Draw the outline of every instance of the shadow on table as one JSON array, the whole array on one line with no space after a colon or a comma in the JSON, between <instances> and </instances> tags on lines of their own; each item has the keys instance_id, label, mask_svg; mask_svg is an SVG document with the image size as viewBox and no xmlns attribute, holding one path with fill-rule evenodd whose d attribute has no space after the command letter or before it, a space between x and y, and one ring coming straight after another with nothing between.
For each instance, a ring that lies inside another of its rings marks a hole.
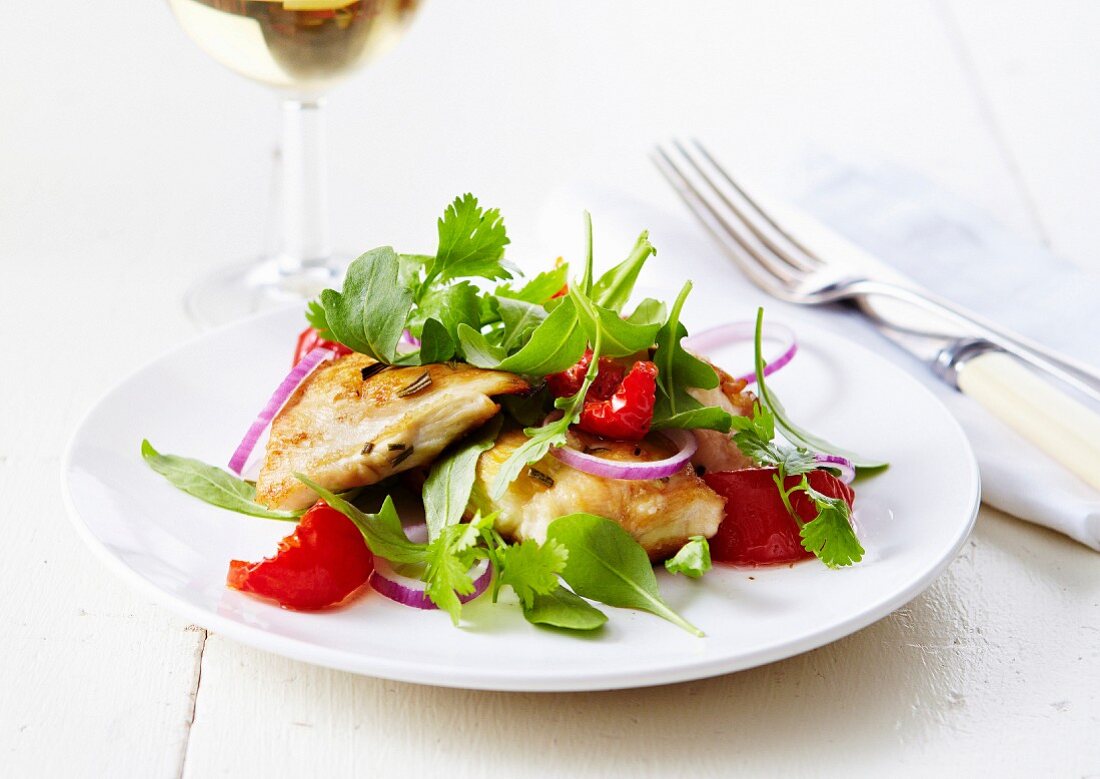
<instances>
[{"instance_id":1,"label":"shadow on table","mask_svg":"<svg viewBox=\"0 0 1100 779\"><path fill-rule=\"evenodd\" d=\"M806 766L814 766L813 751L830 743L847 743L855 755L865 749L888 750L901 742L924 738L966 703L963 692L982 652L980 629L971 629L965 604L957 594L972 573L967 548L953 566L924 594L876 624L828 646L785 661L708 680L642 689L593 693L527 694L464 691L357 679L356 684L390 686L401 695L404 706L416 707L414 718L437 749L463 754L481 741L481 734L494 733L494 740L480 743L496 770L521 769L539 755L552 754L556 772L591 767L594 748L622 756L622 767L645 765L647 757L660 756L661 765L681 763L686 770L702 756L710 766L728 755L732 765L747 755L776 754L788 749L806 753ZM510 734L509 744L499 741L501 732Z\"/></svg>"}]
</instances>

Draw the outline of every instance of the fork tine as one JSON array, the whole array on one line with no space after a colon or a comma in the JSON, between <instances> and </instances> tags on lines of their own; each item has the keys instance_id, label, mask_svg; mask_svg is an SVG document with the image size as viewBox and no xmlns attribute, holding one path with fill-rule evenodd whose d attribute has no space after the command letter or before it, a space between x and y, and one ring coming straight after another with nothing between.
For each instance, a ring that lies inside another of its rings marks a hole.
<instances>
[{"instance_id":1,"label":"fork tine","mask_svg":"<svg viewBox=\"0 0 1100 779\"><path fill-rule=\"evenodd\" d=\"M751 243L759 244L758 261L769 265L780 263L799 273L813 271L817 263L805 255L797 243L789 250L783 243L783 239L790 241L785 234L777 230L768 230L768 224L774 227L774 223L745 193L703 147L698 141L692 141L705 159L702 163L677 140L673 140L676 149L715 192L730 213L730 217L740 223L743 234L751 234ZM749 207L748 211L737 204L735 197L730 197L722 182L729 184Z\"/></svg>"},{"instance_id":2,"label":"fork tine","mask_svg":"<svg viewBox=\"0 0 1100 779\"><path fill-rule=\"evenodd\" d=\"M790 297L786 280L777 276L759 262L737 237L724 220L722 215L676 164L663 147L657 145L651 157L657 168L687 205L689 209L749 278L757 285L773 296L786 299Z\"/></svg>"},{"instance_id":3,"label":"fork tine","mask_svg":"<svg viewBox=\"0 0 1100 779\"><path fill-rule=\"evenodd\" d=\"M738 209L731 205L759 238L788 262L807 271L813 270L821 265L821 260L794 236L782 227L742 188L714 158L698 139L692 138L691 143L703 158L740 197L759 221L748 218ZM789 253L772 241L765 230L759 230L760 221L765 224L792 247L795 251Z\"/></svg>"}]
</instances>

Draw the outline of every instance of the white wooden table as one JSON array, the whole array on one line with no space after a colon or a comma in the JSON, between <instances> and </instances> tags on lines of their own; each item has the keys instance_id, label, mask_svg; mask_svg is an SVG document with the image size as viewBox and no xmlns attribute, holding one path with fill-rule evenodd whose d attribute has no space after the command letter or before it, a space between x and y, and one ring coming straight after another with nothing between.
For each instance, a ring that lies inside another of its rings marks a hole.
<instances>
[{"instance_id":1,"label":"white wooden table","mask_svg":"<svg viewBox=\"0 0 1100 779\"><path fill-rule=\"evenodd\" d=\"M185 287L209 268L251 254L263 241L276 110L268 93L219 69L186 40L160 3L63 3L11 7L0 25L0 314L4 367L0 383L0 521L5 545L0 603L0 775L176 776L241 775L423 775L712 776L730 773L869 774L1100 775L1100 557L1082 546L984 507L965 551L924 595L870 628L810 654L723 678L660 688L597 694L517 695L433 689L336 673L244 648L177 618L117 582L83 547L64 515L58 485L60 449L83 412L121 375L194 334L179 305ZM1099 270L1100 6L1093 2L581 2L435 2L394 53L332 96L335 219L341 246L427 245L436 210L457 192L472 190L505 210L515 240L511 257L525 257L547 191L578 178L630 189L662 187L644 156L651 141L674 132L698 132L765 174L789 164L806 147L864 149L916 168L985 207L1022 234Z\"/></svg>"}]
</instances>

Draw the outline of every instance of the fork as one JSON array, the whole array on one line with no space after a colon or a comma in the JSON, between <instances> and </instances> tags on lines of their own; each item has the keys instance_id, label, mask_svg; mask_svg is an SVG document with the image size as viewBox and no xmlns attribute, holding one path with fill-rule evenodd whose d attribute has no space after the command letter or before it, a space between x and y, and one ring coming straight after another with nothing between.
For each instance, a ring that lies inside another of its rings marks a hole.
<instances>
[{"instance_id":1,"label":"fork","mask_svg":"<svg viewBox=\"0 0 1100 779\"><path fill-rule=\"evenodd\" d=\"M751 280L770 295L794 304L819 305L851 301L863 302L872 297L883 297L907 303L965 330L971 338L1008 353L1054 377L1100 403L1100 372L1088 365L999 326L911 283L874 278L854 267L816 253L785 229L738 184L696 139L689 148L676 139L668 146L657 145L652 156L654 163L699 220ZM898 324L885 321L864 305L862 310L895 328Z\"/></svg>"}]
</instances>

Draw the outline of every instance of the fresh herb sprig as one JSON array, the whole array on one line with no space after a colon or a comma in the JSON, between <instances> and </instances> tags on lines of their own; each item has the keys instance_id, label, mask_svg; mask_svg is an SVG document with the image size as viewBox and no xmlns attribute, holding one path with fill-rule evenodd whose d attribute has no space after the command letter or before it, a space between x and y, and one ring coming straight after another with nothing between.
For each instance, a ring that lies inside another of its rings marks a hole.
<instances>
[{"instance_id":1,"label":"fresh herb sprig","mask_svg":"<svg viewBox=\"0 0 1100 779\"><path fill-rule=\"evenodd\" d=\"M751 417L733 417L731 421L734 430L733 441L743 453L757 465L775 468L773 478L785 507L799 529L802 546L831 568L847 566L860 561L865 552L852 526L850 507L846 501L825 495L811 486L808 474L822 467L806 444L815 442L823 445L819 451L840 455L841 450L816 437L790 432L799 429L787 420L774 394L767 387L762 349L763 309L758 309L754 345L758 395L760 399ZM803 493L813 504L818 514L806 523L792 506L791 496L799 492ZM797 444L793 446L775 441L777 425L783 434ZM800 480L788 488L787 478L801 476Z\"/></svg>"}]
</instances>

